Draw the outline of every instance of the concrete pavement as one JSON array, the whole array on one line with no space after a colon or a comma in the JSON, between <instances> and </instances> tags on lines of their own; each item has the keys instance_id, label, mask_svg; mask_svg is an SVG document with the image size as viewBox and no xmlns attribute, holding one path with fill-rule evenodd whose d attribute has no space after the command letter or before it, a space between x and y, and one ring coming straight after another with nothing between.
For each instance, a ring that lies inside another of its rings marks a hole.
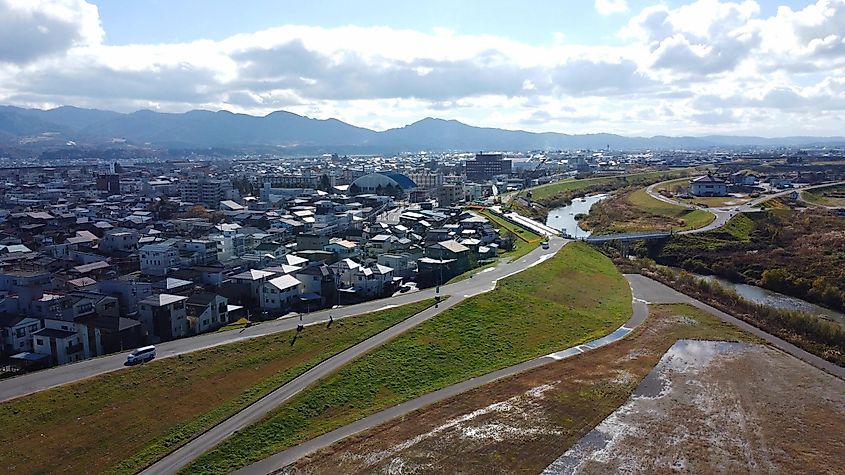
<instances>
[{"instance_id":1,"label":"concrete pavement","mask_svg":"<svg viewBox=\"0 0 845 475\"><path fill-rule=\"evenodd\" d=\"M275 472L305 456L355 434L375 427L396 418L500 379L508 377L610 344L623 338L645 320L648 312L646 302L634 299L633 304L633 312L631 317L623 326L606 336L547 355L505 368L446 387L376 413L279 453L246 467L233 473L239 475L262 475Z\"/></svg>"},{"instance_id":2,"label":"concrete pavement","mask_svg":"<svg viewBox=\"0 0 845 475\"><path fill-rule=\"evenodd\" d=\"M265 322L245 329L206 334L157 344L157 359L162 359L207 348L294 329L300 323L306 325L327 322L330 315L335 319L347 318L380 310L386 307L402 305L435 297L435 288L421 291L334 309L329 309L302 315L301 322L297 317ZM125 368L122 364L126 361L127 351L35 372L0 381L0 402L29 394L49 388ZM552 239L549 250L537 249L517 260L510 262L503 262L476 275L471 279L466 279L440 288L443 295L463 296L472 295L492 289L498 279L527 268L545 255L551 256L567 242L561 239Z\"/></svg>"},{"instance_id":3,"label":"concrete pavement","mask_svg":"<svg viewBox=\"0 0 845 475\"><path fill-rule=\"evenodd\" d=\"M359 343L324 361L192 440L144 470L142 474L153 474L174 473L227 438L236 431L242 429L259 420L272 410L309 386L332 373L352 360L377 347L418 325L469 297L492 290L498 280L522 271L551 257L569 241L561 239L553 239L548 250L536 249L522 258L510 263L501 263L497 266L478 273L472 278L451 285L440 287L444 295L450 295L449 299L425 310L364 341Z\"/></svg>"},{"instance_id":4,"label":"concrete pavement","mask_svg":"<svg viewBox=\"0 0 845 475\"><path fill-rule=\"evenodd\" d=\"M678 234L694 234L707 232L720 228L726 224L731 218L740 213L757 211L756 207L765 201L787 195L795 191L803 191L845 184L845 181L841 182L835 182L796 188L791 188L775 193L761 196L741 205L712 208L699 208L693 205L672 199L654 191L654 187L667 182L657 183L650 185L646 188L646 192L653 198L663 202L683 207L689 209L703 209L715 215L715 219L710 223L703 227L679 232Z\"/></svg>"},{"instance_id":5,"label":"concrete pavement","mask_svg":"<svg viewBox=\"0 0 845 475\"><path fill-rule=\"evenodd\" d=\"M766 341L773 346L814 366L840 378L845 380L845 369L808 352L765 331L702 302L675 290L659 282L639 274L625 275L631 285L635 297L652 304L682 303L692 305Z\"/></svg>"}]
</instances>

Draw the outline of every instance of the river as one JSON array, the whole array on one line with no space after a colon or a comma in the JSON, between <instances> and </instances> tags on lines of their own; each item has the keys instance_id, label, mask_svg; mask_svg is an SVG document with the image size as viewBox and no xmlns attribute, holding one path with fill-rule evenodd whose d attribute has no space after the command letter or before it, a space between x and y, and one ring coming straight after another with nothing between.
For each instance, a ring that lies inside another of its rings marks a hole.
<instances>
[{"instance_id":1,"label":"river","mask_svg":"<svg viewBox=\"0 0 845 475\"><path fill-rule=\"evenodd\" d=\"M597 194L579 198L575 198L570 205L553 209L549 213L546 221L546 225L559 230L573 237L585 237L590 235L590 231L580 228L579 224L575 217L580 214L588 214L592 206L596 203L606 198L608 194Z\"/></svg>"},{"instance_id":2,"label":"river","mask_svg":"<svg viewBox=\"0 0 845 475\"><path fill-rule=\"evenodd\" d=\"M705 280L714 281L718 282L726 287L734 290L742 297L750 301L780 309L795 311L800 311L816 315L828 320L834 321L845 328L845 314L814 304L798 298L786 295L756 286L731 282L729 280L714 276L706 276L690 273L692 275Z\"/></svg>"}]
</instances>

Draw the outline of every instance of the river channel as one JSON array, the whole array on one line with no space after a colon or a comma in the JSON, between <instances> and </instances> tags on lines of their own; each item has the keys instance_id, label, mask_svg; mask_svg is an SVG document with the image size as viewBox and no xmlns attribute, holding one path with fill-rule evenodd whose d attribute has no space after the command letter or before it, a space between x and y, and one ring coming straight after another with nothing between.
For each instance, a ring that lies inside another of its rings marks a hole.
<instances>
[{"instance_id":1,"label":"river channel","mask_svg":"<svg viewBox=\"0 0 845 475\"><path fill-rule=\"evenodd\" d=\"M733 289L738 294L747 300L780 309L795 311L800 311L820 316L822 318L836 322L845 328L845 314L814 304L798 298L786 295L756 286L746 284L736 283L730 281L716 276L706 276L690 273L694 276L706 280L718 282L727 288Z\"/></svg>"},{"instance_id":2,"label":"river channel","mask_svg":"<svg viewBox=\"0 0 845 475\"><path fill-rule=\"evenodd\" d=\"M547 226L557 229L570 236L577 238L585 237L590 235L590 231L580 228L578 221L574 218L580 214L588 215L592 205L608 197L608 194L597 194L579 198L575 198L570 205L553 209L549 212L546 222Z\"/></svg>"}]
</instances>

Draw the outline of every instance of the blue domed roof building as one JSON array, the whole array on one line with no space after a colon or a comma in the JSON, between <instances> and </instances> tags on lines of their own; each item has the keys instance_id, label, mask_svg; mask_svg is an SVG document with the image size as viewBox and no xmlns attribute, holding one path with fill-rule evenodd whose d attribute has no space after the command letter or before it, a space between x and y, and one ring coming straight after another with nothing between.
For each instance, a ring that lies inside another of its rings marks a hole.
<instances>
[{"instance_id":1,"label":"blue domed roof building","mask_svg":"<svg viewBox=\"0 0 845 475\"><path fill-rule=\"evenodd\" d=\"M416 183L407 176L403 174L394 172L374 172L360 177L354 180L350 185L350 189L355 189L362 193L370 193L391 188L407 191L417 187Z\"/></svg>"}]
</instances>

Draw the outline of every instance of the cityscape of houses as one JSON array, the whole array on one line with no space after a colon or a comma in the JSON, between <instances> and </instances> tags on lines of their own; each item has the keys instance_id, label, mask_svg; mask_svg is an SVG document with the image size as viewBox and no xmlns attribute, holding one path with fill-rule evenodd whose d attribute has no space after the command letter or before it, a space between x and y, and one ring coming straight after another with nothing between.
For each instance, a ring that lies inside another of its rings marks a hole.
<instances>
[{"instance_id":1,"label":"cityscape of houses","mask_svg":"<svg viewBox=\"0 0 845 475\"><path fill-rule=\"evenodd\" d=\"M513 238L462 205L493 200L501 193L584 173L617 173L636 163L653 166L687 166L718 162L712 154L626 154L604 151L506 155L498 153L350 157L334 155L294 158L243 156L219 160L191 157L181 160L104 162L95 160L52 166L20 166L0 169L0 347L5 370L29 369L62 364L216 330L237 320L259 321L364 301L441 284L511 248ZM711 176L707 193L722 193L726 184Z\"/></svg>"}]
</instances>

